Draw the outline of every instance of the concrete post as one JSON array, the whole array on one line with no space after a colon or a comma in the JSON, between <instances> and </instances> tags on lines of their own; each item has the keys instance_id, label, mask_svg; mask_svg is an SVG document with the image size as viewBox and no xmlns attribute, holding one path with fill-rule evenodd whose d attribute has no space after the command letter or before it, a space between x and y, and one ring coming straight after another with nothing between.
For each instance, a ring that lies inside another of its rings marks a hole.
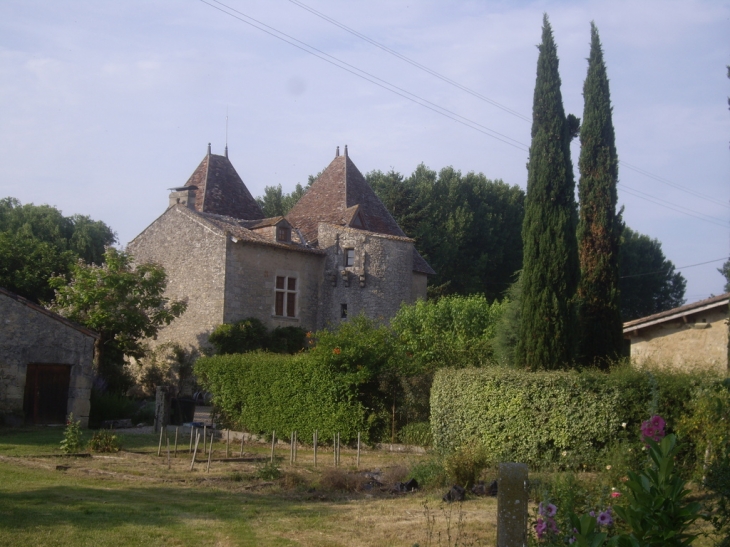
<instances>
[{"instance_id":1,"label":"concrete post","mask_svg":"<svg viewBox=\"0 0 730 547\"><path fill-rule=\"evenodd\" d=\"M528 505L528 469L525 464L517 463L501 463L499 467L498 488L497 533L497 547L525 547L527 543Z\"/></svg>"},{"instance_id":2,"label":"concrete post","mask_svg":"<svg viewBox=\"0 0 730 547\"><path fill-rule=\"evenodd\" d=\"M171 403L169 390L168 386L157 386L156 391L155 417L154 422L154 429L156 433L167 426L170 420L170 411Z\"/></svg>"}]
</instances>

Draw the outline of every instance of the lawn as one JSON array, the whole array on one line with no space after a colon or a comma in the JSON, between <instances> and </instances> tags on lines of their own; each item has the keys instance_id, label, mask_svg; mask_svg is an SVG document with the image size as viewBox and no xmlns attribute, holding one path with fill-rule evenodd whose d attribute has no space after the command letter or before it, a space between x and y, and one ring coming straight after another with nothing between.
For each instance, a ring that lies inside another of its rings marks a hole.
<instances>
[{"instance_id":1,"label":"lawn","mask_svg":"<svg viewBox=\"0 0 730 547\"><path fill-rule=\"evenodd\" d=\"M139 434L122 436L123 451L112 454L95 454L90 457L64 457L58 448L63 433L59 427L22 430L0 429L0 545L88 545L93 547L128 545L236 545L373 546L454 545L458 535L462 544L494 545L496 534L496 498L472 498L461 504L445 505L440 501L442 490L398 495L379 488L364 489L355 469L356 452L343 448L340 470L333 470L332 451L320 451L317 469L312 464L312 450L299 449L297 466L288 465L289 446L278 447L280 478L262 477L270 447L247 443L243 461L225 461L225 444L215 443L210 472L206 472L207 455L199 455L193 472L187 443L181 439L178 458L157 457L158 436ZM399 478L421 456L368 450L363 453L360 470L380 471L386 484ZM435 518L430 542L424 504ZM360 491L346 491L353 480L360 481Z\"/></svg>"}]
</instances>

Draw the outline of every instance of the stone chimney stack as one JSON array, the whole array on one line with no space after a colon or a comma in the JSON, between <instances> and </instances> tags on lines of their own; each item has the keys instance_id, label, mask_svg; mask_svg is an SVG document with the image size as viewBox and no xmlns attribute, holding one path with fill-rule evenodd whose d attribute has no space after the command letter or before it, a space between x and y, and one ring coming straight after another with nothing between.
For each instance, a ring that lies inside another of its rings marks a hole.
<instances>
[{"instance_id":1,"label":"stone chimney stack","mask_svg":"<svg viewBox=\"0 0 730 547\"><path fill-rule=\"evenodd\" d=\"M195 201L197 186L183 186L185 187L174 188L170 188L171 192L169 196L169 203L168 208L177 205L181 205L195 210Z\"/></svg>"}]
</instances>

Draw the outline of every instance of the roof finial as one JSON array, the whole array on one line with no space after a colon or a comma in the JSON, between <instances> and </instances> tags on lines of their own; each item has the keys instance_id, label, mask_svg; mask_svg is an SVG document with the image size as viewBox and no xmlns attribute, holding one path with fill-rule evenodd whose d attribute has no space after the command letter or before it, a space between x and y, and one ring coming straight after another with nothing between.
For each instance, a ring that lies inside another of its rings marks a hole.
<instances>
[{"instance_id":1,"label":"roof finial","mask_svg":"<svg viewBox=\"0 0 730 547\"><path fill-rule=\"evenodd\" d=\"M208 143L207 154L210 155L211 155L211 143Z\"/></svg>"},{"instance_id":2,"label":"roof finial","mask_svg":"<svg viewBox=\"0 0 730 547\"><path fill-rule=\"evenodd\" d=\"M344 155L347 159L348 155L348 148L347 143L344 148Z\"/></svg>"},{"instance_id":3,"label":"roof finial","mask_svg":"<svg viewBox=\"0 0 730 547\"><path fill-rule=\"evenodd\" d=\"M336 157L339 157L340 153L340 150L338 145L336 148Z\"/></svg>"},{"instance_id":4,"label":"roof finial","mask_svg":"<svg viewBox=\"0 0 730 547\"><path fill-rule=\"evenodd\" d=\"M227 144L228 140L228 107L227 105L226 116L226 132L225 145L225 149L224 154L227 159L228 157L228 148Z\"/></svg>"}]
</instances>

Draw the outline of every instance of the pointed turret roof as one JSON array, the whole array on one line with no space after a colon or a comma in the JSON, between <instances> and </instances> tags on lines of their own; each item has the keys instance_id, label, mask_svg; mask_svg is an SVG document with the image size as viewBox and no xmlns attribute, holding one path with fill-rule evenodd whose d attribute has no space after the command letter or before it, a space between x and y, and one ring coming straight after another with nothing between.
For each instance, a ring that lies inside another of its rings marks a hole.
<instances>
[{"instance_id":1,"label":"pointed turret roof","mask_svg":"<svg viewBox=\"0 0 730 547\"><path fill-rule=\"evenodd\" d=\"M289 222L300 230L308 241L314 242L317 238L318 224L322 222L353 227L377 233L403 237L407 237L387 210L348 155L346 148L343 156L337 155L287 215Z\"/></svg>"},{"instance_id":2,"label":"pointed turret roof","mask_svg":"<svg viewBox=\"0 0 730 547\"><path fill-rule=\"evenodd\" d=\"M256 220L265 218L263 212L245 185L226 155L225 156L210 154L210 145L207 154L185 184L186 187L193 186L197 188L195 192L195 208L198 212L209 213L247 220Z\"/></svg>"}]
</instances>

